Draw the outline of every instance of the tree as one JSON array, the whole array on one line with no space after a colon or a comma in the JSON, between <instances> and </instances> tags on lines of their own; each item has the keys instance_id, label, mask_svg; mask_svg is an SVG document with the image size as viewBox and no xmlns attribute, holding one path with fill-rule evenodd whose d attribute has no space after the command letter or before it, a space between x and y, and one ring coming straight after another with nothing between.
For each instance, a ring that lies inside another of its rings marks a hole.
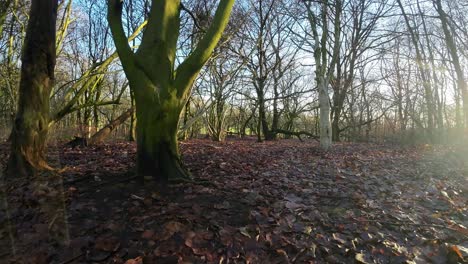
<instances>
[{"instance_id":1,"label":"tree","mask_svg":"<svg viewBox=\"0 0 468 264\"><path fill-rule=\"evenodd\" d=\"M3 1L0 5L2 10L0 13L0 23L3 23L2 31L0 35L0 106L0 110L3 114L3 118L6 122L6 127L7 127L14 122L14 118L17 111L18 99L18 90L20 75L20 71L21 48L24 42L24 38L27 24L29 7L22 1Z\"/></svg>"},{"instance_id":2,"label":"tree","mask_svg":"<svg viewBox=\"0 0 468 264\"><path fill-rule=\"evenodd\" d=\"M208 132L214 141L223 141L226 135L226 113L228 109L227 102L228 97L230 97L233 90L232 88L236 83L237 85L238 73L243 65L241 61L236 61L234 56L231 57L227 50L221 50L221 54L210 62L207 77L209 79L208 88L208 92L213 101L209 106L206 115L206 121Z\"/></svg>"},{"instance_id":3,"label":"tree","mask_svg":"<svg viewBox=\"0 0 468 264\"><path fill-rule=\"evenodd\" d=\"M444 37L445 43L450 54L451 59L457 78L456 82L459 89L462 95L463 106L465 127L468 127L468 88L467 83L465 79L464 72L458 53L455 41L452 33L449 28L449 21L447 13L444 10L442 6L441 0L434 0L433 3L436 9L439 16L438 17L441 21Z\"/></svg>"},{"instance_id":4,"label":"tree","mask_svg":"<svg viewBox=\"0 0 468 264\"><path fill-rule=\"evenodd\" d=\"M257 135L258 141L276 139L277 131L280 125L282 99L286 99L280 95L280 89L285 80L286 75L291 71L295 71L296 57L298 50L291 46L291 33L287 28L293 24L293 18L285 11L294 5L287 1L275 0L262 0L258 1L249 1L247 6L251 8L252 15L248 18L245 24L245 30L239 32L239 38L242 44L236 51L245 60L249 81L255 93L255 97L250 99L255 101L258 114L257 122ZM273 110L270 117L270 107Z\"/></svg>"},{"instance_id":5,"label":"tree","mask_svg":"<svg viewBox=\"0 0 468 264\"><path fill-rule=\"evenodd\" d=\"M270 60L273 56L273 51L269 49L270 45L269 31L273 30L269 26L273 21L273 17L280 15L275 12L275 5L280 4L278 0L261 0L251 2L253 15L249 20L248 27L244 32L240 32L249 44L240 49L242 58L247 62L246 65L251 75L251 82L256 94L256 101L258 112L257 134L258 142L262 141L262 133L267 140L271 134L267 118L266 91L271 81L271 75L274 66L272 65Z\"/></svg>"},{"instance_id":6,"label":"tree","mask_svg":"<svg viewBox=\"0 0 468 264\"><path fill-rule=\"evenodd\" d=\"M7 1L2 1L2 3L0 3L0 38L1 38L3 31L3 26L6 19L8 13L8 9L10 5L13 2L10 0L5 0Z\"/></svg>"},{"instance_id":7,"label":"tree","mask_svg":"<svg viewBox=\"0 0 468 264\"><path fill-rule=\"evenodd\" d=\"M11 151L8 163L8 171L10 175L13 174L21 176L26 176L36 174L37 170L50 169L45 159L46 142L49 125L49 100L50 94L54 81L54 73L56 53L56 24L58 0L45 0L43 1L32 1L22 57L21 76L19 90L19 100L18 109L12 131L12 140Z\"/></svg>"},{"instance_id":8,"label":"tree","mask_svg":"<svg viewBox=\"0 0 468 264\"><path fill-rule=\"evenodd\" d=\"M331 112L332 120L332 137L333 141L340 141L340 133L343 131L340 125L344 109L346 97L351 91L355 85L356 74L357 68L370 63L371 58L365 58L366 52L372 48L377 42L386 36L384 33L376 34L374 32L379 21L387 11L387 2L359 0L349 1L345 6L336 5L336 8L342 8L342 34L342 39L340 39L340 48L336 65L336 77L331 80L331 85L333 89L332 106Z\"/></svg>"},{"instance_id":9,"label":"tree","mask_svg":"<svg viewBox=\"0 0 468 264\"><path fill-rule=\"evenodd\" d=\"M220 38L228 22L232 8L235 0L224 0L220 1L211 25L192 53L181 63L175 68L176 49L180 26L180 17L181 5L180 0L153 0L150 10L148 24L136 53L134 53L128 44L122 22L122 0L109 0L108 5L108 19L115 44L131 89L134 91L137 121L137 173L140 177L151 176L160 181L190 177L181 163L177 140L177 132L180 114L188 99L192 85L199 72L211 55Z\"/></svg>"},{"instance_id":10,"label":"tree","mask_svg":"<svg viewBox=\"0 0 468 264\"><path fill-rule=\"evenodd\" d=\"M410 36L412 42L415 49L416 57L416 62L418 69L423 85L425 96L426 105L428 118L428 130L429 138L432 142L433 138L434 126L434 109L433 100L432 89L427 70L425 66L426 60L423 55L422 50L420 46L420 41L418 32L416 32L416 27L412 27L410 23L409 17L406 13L401 1L402 0L397 0L398 5L400 8Z\"/></svg>"},{"instance_id":11,"label":"tree","mask_svg":"<svg viewBox=\"0 0 468 264\"><path fill-rule=\"evenodd\" d=\"M329 3L328 0L324 0L320 2L320 15L314 14L313 6L310 1L306 1L305 3L307 10L308 21L311 28L314 41L313 50L316 70L315 71L316 80L319 93L320 117L320 145L322 149L326 150L330 148L332 143L332 129L330 119L330 110L329 87L330 80L334 73L335 65L337 63L340 45L341 21L341 17L342 5L341 0L336 0L332 3ZM328 60L329 54L327 42L330 34L328 26L329 22L329 13L331 4L335 7L335 14L333 23L334 27L334 43L333 45L330 64L328 64ZM319 24L321 27L321 34L318 28Z\"/></svg>"}]
</instances>

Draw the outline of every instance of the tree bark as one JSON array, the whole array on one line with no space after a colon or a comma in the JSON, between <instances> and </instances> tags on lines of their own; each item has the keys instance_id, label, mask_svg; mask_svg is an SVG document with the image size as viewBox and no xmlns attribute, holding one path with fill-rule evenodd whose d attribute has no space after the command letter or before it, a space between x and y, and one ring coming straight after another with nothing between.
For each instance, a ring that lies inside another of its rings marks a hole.
<instances>
[{"instance_id":1,"label":"tree bark","mask_svg":"<svg viewBox=\"0 0 468 264\"><path fill-rule=\"evenodd\" d=\"M320 115L320 145L322 149L327 150L331 147L332 141L332 129L330 119L330 107L328 91L328 83L324 80L319 80L319 93ZM323 77L319 79L324 79Z\"/></svg>"},{"instance_id":2,"label":"tree bark","mask_svg":"<svg viewBox=\"0 0 468 264\"><path fill-rule=\"evenodd\" d=\"M146 109L137 105L137 118L138 122L137 129L137 173L141 176L151 176L158 181L165 182L170 179L185 178L189 175L181 163L177 139L178 122L181 109L176 107L170 107L166 109Z\"/></svg>"},{"instance_id":3,"label":"tree bark","mask_svg":"<svg viewBox=\"0 0 468 264\"><path fill-rule=\"evenodd\" d=\"M307 12L309 22L314 40L314 57L316 69L315 73L315 77L319 93L319 97L320 117L319 121L320 125L320 147L324 150L328 150L332 144L332 129L330 117L329 86L330 80L334 73L335 66L337 62L340 46L340 38L341 30L340 26L341 16L341 0L335 0L334 3L335 7L334 28L334 38L335 40L330 63L328 65L328 50L327 41L329 37L328 21L329 1L321 1L320 5L321 15L320 13L321 32L319 36L319 29L318 31L319 17L314 12L310 3L306 1Z\"/></svg>"},{"instance_id":4,"label":"tree bark","mask_svg":"<svg viewBox=\"0 0 468 264\"><path fill-rule=\"evenodd\" d=\"M132 113L130 117L131 118L130 120L128 140L132 142L134 142L136 139L136 114L134 110L132 110ZM133 91L130 91L131 108L134 109L134 103L135 105Z\"/></svg>"},{"instance_id":5,"label":"tree bark","mask_svg":"<svg viewBox=\"0 0 468 264\"><path fill-rule=\"evenodd\" d=\"M32 1L26 36L23 49L18 109L12 131L12 142L10 155L7 167L8 174L19 176L30 176L35 175L38 171L46 169L51 169L48 165L45 158L46 142L49 124L49 100L50 94L54 81L54 72L56 56L55 40L56 34L57 0L46 0L42 1Z\"/></svg>"}]
</instances>

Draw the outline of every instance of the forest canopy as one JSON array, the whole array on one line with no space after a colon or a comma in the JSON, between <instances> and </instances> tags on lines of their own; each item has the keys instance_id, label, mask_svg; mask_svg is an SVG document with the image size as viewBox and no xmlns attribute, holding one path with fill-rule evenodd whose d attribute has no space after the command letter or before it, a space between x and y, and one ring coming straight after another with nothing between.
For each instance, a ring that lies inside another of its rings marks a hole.
<instances>
[{"instance_id":1,"label":"forest canopy","mask_svg":"<svg viewBox=\"0 0 468 264\"><path fill-rule=\"evenodd\" d=\"M261 139L292 136L301 131L320 137L321 120L329 123L330 137L335 141L345 140L350 141L448 142L464 136L462 130L467 122L466 53L467 33L465 29L467 5L462 1L360 1L293 1L273 0L251 1L237 0L233 8L233 15L212 55L195 80L179 123L179 138L195 137L205 134L216 140L223 140L227 134L256 135ZM87 138L131 107L134 99L116 51L107 19L107 1L59 1L57 25L55 84L50 95L51 128L55 137L66 139L76 136ZM2 137L7 138L17 109L19 97L18 89L21 60L21 47L25 39L29 1L11 0L2 5L0 51L0 72L2 76L0 87ZM218 1L182 1L180 16L180 35L177 41L174 65L178 65L192 53L213 20ZM151 1L122 1L122 25L132 51L138 51L145 29L145 21L150 13ZM120 137L135 138L132 115L117 132ZM329 109L326 118L320 114L327 105Z\"/></svg>"}]
</instances>

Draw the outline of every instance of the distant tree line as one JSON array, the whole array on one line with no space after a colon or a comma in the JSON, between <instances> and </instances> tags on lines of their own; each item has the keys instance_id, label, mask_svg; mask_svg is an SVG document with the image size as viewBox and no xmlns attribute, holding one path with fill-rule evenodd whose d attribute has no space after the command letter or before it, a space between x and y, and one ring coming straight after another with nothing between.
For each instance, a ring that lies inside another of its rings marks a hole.
<instances>
[{"instance_id":1,"label":"distant tree line","mask_svg":"<svg viewBox=\"0 0 468 264\"><path fill-rule=\"evenodd\" d=\"M338 0L300 1L280 0L166 1L162 0L118 1L50 1L56 4L55 29L49 40L37 30L28 28L35 1L7 0L0 3L0 120L2 137L11 141L19 161L25 155L33 167L45 167L44 154L47 140L66 139L78 136L97 144L117 130L125 139L138 141L139 174L158 176L162 172L176 178L185 178L187 174L179 160L178 140L205 135L216 141L222 141L229 135L242 137L253 135L259 141L300 136L316 138L324 150L332 147L333 142L385 140L406 143L442 143L462 141L468 125L467 48L468 39L467 22L468 5L462 0L407 1L403 0ZM29 49L40 48L27 40L44 45L49 53L37 58ZM32 145L34 150L24 151L25 146L17 148L18 144ZM37 88L40 82L47 86Z\"/></svg>"}]
</instances>

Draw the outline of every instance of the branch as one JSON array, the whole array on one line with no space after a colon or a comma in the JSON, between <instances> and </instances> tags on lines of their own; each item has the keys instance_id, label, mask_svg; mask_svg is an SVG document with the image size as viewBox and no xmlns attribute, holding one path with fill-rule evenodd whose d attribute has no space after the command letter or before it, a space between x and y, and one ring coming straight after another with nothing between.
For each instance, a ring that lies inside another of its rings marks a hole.
<instances>
[{"instance_id":1,"label":"branch","mask_svg":"<svg viewBox=\"0 0 468 264\"><path fill-rule=\"evenodd\" d=\"M8 9L10 5L12 2L12 0L6 0L5 2L0 5L0 36L2 35L3 31L3 26L8 13Z\"/></svg>"},{"instance_id":2,"label":"branch","mask_svg":"<svg viewBox=\"0 0 468 264\"><path fill-rule=\"evenodd\" d=\"M77 102L81 95L88 89L95 86L103 77L106 73L110 64L117 58L118 51L113 53L108 57L104 60L98 63L93 64L72 86L71 91L75 90L79 85L83 82L82 86L71 100L66 103L62 108L53 114L53 118L49 124L49 126L57 122L62 118L68 114L75 111L80 110L73 107ZM141 31L146 25L148 21L144 21L133 33L128 39L124 36L126 42L129 42L136 38ZM58 89L60 89L70 83L68 82Z\"/></svg>"},{"instance_id":3,"label":"branch","mask_svg":"<svg viewBox=\"0 0 468 264\"><path fill-rule=\"evenodd\" d=\"M233 4L234 4L235 0L221 0L216 11L213 21L207 32L192 53L177 69L175 81L175 85L177 89L177 95L181 98L185 98L189 90L190 86L194 81L196 76L203 66L211 56L213 51L220 39L224 30L228 23Z\"/></svg>"},{"instance_id":4,"label":"branch","mask_svg":"<svg viewBox=\"0 0 468 264\"><path fill-rule=\"evenodd\" d=\"M306 135L318 141L319 137L309 132L305 131L300 131L294 132L296 131L290 131L281 129L277 129L273 131L270 132L277 134L280 134L296 136L301 141L303 141L301 137L301 135Z\"/></svg>"},{"instance_id":5,"label":"branch","mask_svg":"<svg viewBox=\"0 0 468 264\"><path fill-rule=\"evenodd\" d=\"M181 10L183 10L188 13L193 20L196 27L201 32L205 33L205 31L199 24L194 14L187 8L182 3L180 4Z\"/></svg>"},{"instance_id":6,"label":"branch","mask_svg":"<svg viewBox=\"0 0 468 264\"><path fill-rule=\"evenodd\" d=\"M129 44L123 28L122 21L122 8L123 0L108 0L108 15L107 19L112 33L115 45L123 67L125 72L131 72L133 67L132 66L135 60L134 58L134 54ZM131 74L127 74L127 76L131 76Z\"/></svg>"}]
</instances>

